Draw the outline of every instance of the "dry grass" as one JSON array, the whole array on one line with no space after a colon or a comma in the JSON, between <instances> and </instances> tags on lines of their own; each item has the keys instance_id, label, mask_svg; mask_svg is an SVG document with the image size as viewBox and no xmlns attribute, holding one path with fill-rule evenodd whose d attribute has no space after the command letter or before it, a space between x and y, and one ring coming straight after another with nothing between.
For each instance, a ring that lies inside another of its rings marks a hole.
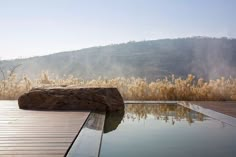
<instances>
[{"instance_id":1,"label":"dry grass","mask_svg":"<svg viewBox=\"0 0 236 157\"><path fill-rule=\"evenodd\" d=\"M62 79L55 77L50 78L48 74L44 72L39 79L31 80L27 77L19 78L14 74L12 74L6 78L0 81L0 99L16 99L25 92L29 91L32 87L53 86L67 86L90 87L117 87L125 100L222 100L236 100L236 79L232 78L227 79L223 78L224 77L214 80L206 81L202 79L196 80L193 75L188 75L185 79L179 78L175 78L174 76L152 82L148 82L144 79L138 78L125 78L121 77L112 79L103 79L99 78L95 80L84 80L71 76L65 77Z\"/></svg>"}]
</instances>

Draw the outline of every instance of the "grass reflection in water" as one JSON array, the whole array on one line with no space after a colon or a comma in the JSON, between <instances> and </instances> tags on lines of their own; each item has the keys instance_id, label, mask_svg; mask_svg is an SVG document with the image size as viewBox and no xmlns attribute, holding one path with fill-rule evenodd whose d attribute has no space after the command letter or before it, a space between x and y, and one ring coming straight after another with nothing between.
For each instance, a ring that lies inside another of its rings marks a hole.
<instances>
[{"instance_id":1,"label":"grass reflection in water","mask_svg":"<svg viewBox=\"0 0 236 157\"><path fill-rule=\"evenodd\" d=\"M198 157L202 156L213 157L220 157L224 156L231 157L235 157L236 137L235 127L226 124L222 125L220 121L196 112L176 104L143 104L126 104L124 112L107 113L103 137L100 157L155 157L159 156L164 157L168 157L172 156L179 157Z\"/></svg>"},{"instance_id":2,"label":"grass reflection in water","mask_svg":"<svg viewBox=\"0 0 236 157\"><path fill-rule=\"evenodd\" d=\"M124 123L129 120L136 121L145 120L149 117L151 116L155 118L157 120L162 120L173 125L177 122L183 121L187 121L190 125L196 121L202 121L207 117L200 113L198 113L182 106L175 104L148 104L144 103L146 104L126 104L125 107L125 111L111 112L106 113L106 120L104 128L104 133L107 133L116 130L119 125L123 122Z\"/></svg>"},{"instance_id":3,"label":"grass reflection in water","mask_svg":"<svg viewBox=\"0 0 236 157\"><path fill-rule=\"evenodd\" d=\"M159 120L163 120L167 122L172 121L170 122L174 125L176 121L187 120L189 124L193 123L195 121L203 121L204 119L204 115L200 113L195 112L189 109L179 105L173 104L128 104L130 105L126 105L125 110L124 120L125 118L129 119L138 120L145 119L149 116L148 115L154 116L154 117Z\"/></svg>"}]
</instances>

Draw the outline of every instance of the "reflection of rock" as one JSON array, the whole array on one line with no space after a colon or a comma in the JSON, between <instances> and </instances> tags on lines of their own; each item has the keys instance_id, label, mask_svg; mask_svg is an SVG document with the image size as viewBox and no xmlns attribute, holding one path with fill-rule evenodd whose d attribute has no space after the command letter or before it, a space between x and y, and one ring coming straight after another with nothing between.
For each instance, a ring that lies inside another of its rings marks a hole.
<instances>
[{"instance_id":1,"label":"reflection of rock","mask_svg":"<svg viewBox=\"0 0 236 157\"><path fill-rule=\"evenodd\" d=\"M121 111L112 112L108 112L106 113L106 117L104 129L104 133L107 133L112 131L116 129L121 122L124 116L124 110L119 110Z\"/></svg>"},{"instance_id":2,"label":"reflection of rock","mask_svg":"<svg viewBox=\"0 0 236 157\"><path fill-rule=\"evenodd\" d=\"M86 127L93 130L102 130L103 128L104 120L105 120L104 116L105 118L105 113L100 113L92 112L89 116L85 125L85 127Z\"/></svg>"},{"instance_id":3,"label":"reflection of rock","mask_svg":"<svg viewBox=\"0 0 236 157\"><path fill-rule=\"evenodd\" d=\"M115 88L67 88L59 87L61 88L39 88L33 89L27 93L21 96L18 101L19 107L22 109L32 109L53 110L95 110L106 111L124 110L124 103L119 91Z\"/></svg>"}]
</instances>

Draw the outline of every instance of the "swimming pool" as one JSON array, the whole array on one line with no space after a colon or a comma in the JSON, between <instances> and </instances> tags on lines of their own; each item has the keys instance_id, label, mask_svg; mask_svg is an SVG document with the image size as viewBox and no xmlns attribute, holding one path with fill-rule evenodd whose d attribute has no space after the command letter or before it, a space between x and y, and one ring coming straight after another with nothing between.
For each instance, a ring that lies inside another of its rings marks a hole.
<instances>
[{"instance_id":1,"label":"swimming pool","mask_svg":"<svg viewBox=\"0 0 236 157\"><path fill-rule=\"evenodd\" d=\"M177 104L126 104L124 112L107 113L105 123L100 152L100 157L158 157L156 156L165 157L173 156L178 157L200 157L204 156L213 157L220 157L224 156L231 157L236 157L236 131L235 127L228 124L202 114Z\"/></svg>"}]
</instances>

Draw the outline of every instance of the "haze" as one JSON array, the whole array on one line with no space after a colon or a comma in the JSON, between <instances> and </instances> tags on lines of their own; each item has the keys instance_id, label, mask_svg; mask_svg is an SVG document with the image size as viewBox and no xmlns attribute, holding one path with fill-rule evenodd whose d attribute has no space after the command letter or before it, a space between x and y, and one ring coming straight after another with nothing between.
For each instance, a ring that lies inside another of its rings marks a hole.
<instances>
[{"instance_id":1,"label":"haze","mask_svg":"<svg viewBox=\"0 0 236 157\"><path fill-rule=\"evenodd\" d=\"M87 47L111 44L114 43L121 43L135 40L136 41L166 38L173 38L197 36L223 37L236 38L236 21L234 20L236 13L235 8L236 4L236 0L177 0L118 0L120 1L96 0L92 1L88 0L84 1L76 0L42 0L38 1L26 0L9 0L5 1L0 1L0 59L8 59L44 55L63 51L76 50Z\"/></svg>"}]
</instances>

